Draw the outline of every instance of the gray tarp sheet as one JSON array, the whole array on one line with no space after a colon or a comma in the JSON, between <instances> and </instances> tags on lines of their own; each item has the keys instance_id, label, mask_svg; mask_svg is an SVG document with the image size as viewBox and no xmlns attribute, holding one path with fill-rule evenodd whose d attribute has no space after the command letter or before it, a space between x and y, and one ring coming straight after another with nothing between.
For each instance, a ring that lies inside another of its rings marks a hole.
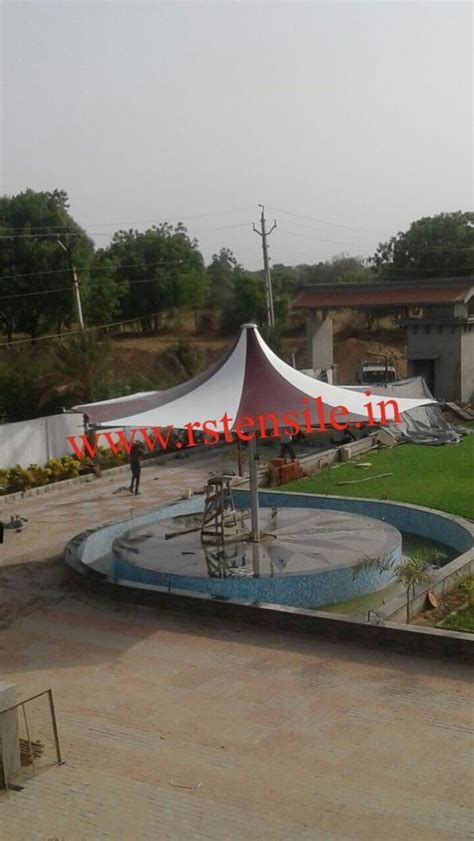
<instances>
[{"instance_id":1,"label":"gray tarp sheet","mask_svg":"<svg viewBox=\"0 0 474 841\"><path fill-rule=\"evenodd\" d=\"M439 404L433 404L420 407L403 413L401 423L395 424L390 424L386 427L392 436L399 442L406 441L419 444L438 445L449 443L458 443L462 435L468 431L461 428L452 426L444 417ZM417 398L424 397L433 400L433 396L422 377L413 377L383 386L369 387L373 395L385 396ZM352 387L358 391L363 391L368 386Z\"/></svg>"}]
</instances>

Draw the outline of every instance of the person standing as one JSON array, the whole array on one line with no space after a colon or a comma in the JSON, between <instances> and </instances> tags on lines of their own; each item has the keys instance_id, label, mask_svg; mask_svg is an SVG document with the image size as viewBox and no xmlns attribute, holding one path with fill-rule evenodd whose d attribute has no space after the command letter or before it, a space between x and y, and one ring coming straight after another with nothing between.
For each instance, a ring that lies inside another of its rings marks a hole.
<instances>
[{"instance_id":1,"label":"person standing","mask_svg":"<svg viewBox=\"0 0 474 841\"><path fill-rule=\"evenodd\" d=\"M139 488L141 469L140 460L143 454L143 444L140 442L134 442L131 447L130 454L131 483L130 488L130 493L135 493L136 495L140 493Z\"/></svg>"},{"instance_id":2,"label":"person standing","mask_svg":"<svg viewBox=\"0 0 474 841\"><path fill-rule=\"evenodd\" d=\"M286 453L288 452L293 463L296 459L296 456L293 444L293 436L284 428L280 430L280 458L286 460Z\"/></svg>"}]
</instances>

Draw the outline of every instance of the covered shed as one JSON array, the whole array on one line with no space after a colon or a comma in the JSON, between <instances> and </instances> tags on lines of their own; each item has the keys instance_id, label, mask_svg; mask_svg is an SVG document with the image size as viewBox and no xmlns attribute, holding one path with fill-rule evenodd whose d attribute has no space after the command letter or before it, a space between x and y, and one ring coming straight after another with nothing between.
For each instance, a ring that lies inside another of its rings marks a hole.
<instances>
[{"instance_id":1,"label":"covered shed","mask_svg":"<svg viewBox=\"0 0 474 841\"><path fill-rule=\"evenodd\" d=\"M326 284L305 286L295 303L295 307L307 311L307 336L309 364L315 369L329 370L334 366L332 320L329 313L336 309L348 308L365 312L372 310L402 313L401 325L406 329L408 377L422 376L437 400L444 401L458 400L467 402L474 401L474 276L455 279L436 279L406 282L388 281L370 284Z\"/></svg>"}]
</instances>

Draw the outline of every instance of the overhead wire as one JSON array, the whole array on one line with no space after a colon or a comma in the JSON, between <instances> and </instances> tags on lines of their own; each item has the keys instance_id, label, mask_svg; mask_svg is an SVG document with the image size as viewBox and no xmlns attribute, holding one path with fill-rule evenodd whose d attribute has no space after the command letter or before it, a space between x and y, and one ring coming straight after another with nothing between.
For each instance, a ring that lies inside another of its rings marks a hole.
<instances>
[{"instance_id":1,"label":"overhead wire","mask_svg":"<svg viewBox=\"0 0 474 841\"><path fill-rule=\"evenodd\" d=\"M368 247L373 247L368 245L368 244L361 241L335 240L314 236L310 236L307 234L301 234L286 230L285 232L288 236L292 236L297 238L301 238L309 240L314 240L324 242L328 242L333 244L342 245L351 245L360 247L364 245Z\"/></svg>"},{"instance_id":2,"label":"overhead wire","mask_svg":"<svg viewBox=\"0 0 474 841\"><path fill-rule=\"evenodd\" d=\"M372 233L387 236L384 232L357 226L351 226L333 222L314 217L309 216L273 207L270 207L271 210L278 213L304 219L326 225L349 230L361 231L367 233Z\"/></svg>"},{"instance_id":3,"label":"overhead wire","mask_svg":"<svg viewBox=\"0 0 474 841\"><path fill-rule=\"evenodd\" d=\"M151 266L155 266L179 264L194 262L192 258L182 259L150 262L144 263L136 263L117 265L113 267L102 266L94 267L94 273L99 272L105 272L118 271L127 268L147 268ZM70 273L71 269L69 267L62 269L56 269L48 271L36 272L4 276L0 276L0 281L19 278L41 276L59 273ZM91 266L86 267L82 266L74 266L78 272L91 270Z\"/></svg>"},{"instance_id":4,"label":"overhead wire","mask_svg":"<svg viewBox=\"0 0 474 841\"><path fill-rule=\"evenodd\" d=\"M272 207L270 209L273 211L298 218L304 219L326 225L349 230L360 231L367 233L372 233L386 237L391 236L384 232L366 228L354 226L350 226L304 215ZM418 250L432 252L443 252L470 251L474 248L474 244L465 246L458 246L453 243L445 245L441 243L438 245L428 246ZM294 222L293 224L298 227L305 227L311 230L317 230L317 229Z\"/></svg>"},{"instance_id":5,"label":"overhead wire","mask_svg":"<svg viewBox=\"0 0 474 841\"><path fill-rule=\"evenodd\" d=\"M57 237L65 234L64 231L52 228L48 233L30 233L0 234L0 240L9 239L40 239ZM203 233L208 231L212 232L221 230L245 227L253 223L249 220L248 222L236 223L229 225L196 229L191 233ZM67 237L84 237L86 233L85 229L82 231L67 231ZM111 232L95 232L94 237L111 237ZM176 231L173 233L180 233Z\"/></svg>"},{"instance_id":6,"label":"overhead wire","mask_svg":"<svg viewBox=\"0 0 474 841\"><path fill-rule=\"evenodd\" d=\"M106 329L110 327L120 326L129 323L135 323L147 318L147 319L159 316L162 313L152 313L135 317L130 319L98 325L70 330L65 333L50 334L38 337L23 339L17 339L10 342L4 342L0 343L0 347L10 347L13 345L37 342L59 338L64 339L70 336L86 332L93 332L99 330Z\"/></svg>"},{"instance_id":7,"label":"overhead wire","mask_svg":"<svg viewBox=\"0 0 474 841\"><path fill-rule=\"evenodd\" d=\"M63 292L69 292L73 290L73 285L68 286L55 289L34 291L29 292L15 293L0 296L0 300L6 300L15 298L32 297L58 293ZM157 278L147 278L127 281L127 288L134 285L156 282Z\"/></svg>"},{"instance_id":8,"label":"overhead wire","mask_svg":"<svg viewBox=\"0 0 474 841\"><path fill-rule=\"evenodd\" d=\"M192 219L207 218L212 216L225 215L236 213L246 212L255 209L252 207L246 207L244 208L232 209L220 211L215 211L208 213L170 217L165 220L157 217L150 219L121 222L112 222L90 223L79 226L85 230L91 227L114 227L118 225L155 224L166 224L169 222L179 222L186 219ZM37 230L45 229L62 230L76 230L76 226L57 226L46 225L42 226L31 226ZM22 226L10 229L13 230L23 230ZM0 218L0 225L3 223Z\"/></svg>"},{"instance_id":9,"label":"overhead wire","mask_svg":"<svg viewBox=\"0 0 474 841\"><path fill-rule=\"evenodd\" d=\"M293 231L286 230L285 233L289 236L311 240L315 240L319 242L327 242L338 245L350 245L365 250L374 247L360 240L361 241L335 240L314 236L297 233ZM433 267L425 267L420 270L422 271L439 271L439 266ZM395 267L392 268L396 271L407 271L407 267ZM459 270L472 269L470 265L457 267ZM458 249L446 249L446 253L457 253ZM474 245L472 249L459 249L459 254L466 250L474 250ZM433 253L443 254L445 252L441 250L438 252L434 251ZM419 271L415 267L414 271Z\"/></svg>"}]
</instances>

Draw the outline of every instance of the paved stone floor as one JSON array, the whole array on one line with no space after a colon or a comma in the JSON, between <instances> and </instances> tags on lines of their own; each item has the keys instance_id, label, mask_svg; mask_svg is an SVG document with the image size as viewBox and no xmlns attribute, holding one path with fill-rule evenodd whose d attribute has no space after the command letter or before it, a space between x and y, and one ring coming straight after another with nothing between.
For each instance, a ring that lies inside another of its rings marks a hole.
<instances>
[{"instance_id":1,"label":"paved stone floor","mask_svg":"<svg viewBox=\"0 0 474 841\"><path fill-rule=\"evenodd\" d=\"M31 520L24 534L8 534L0 576L0 675L16 683L19 700L51 687L54 693L65 765L55 767L44 698L31 705L31 736L46 746L36 776L22 780L23 790L0 795L0 841L189 841L310 841L339 840L472 839L472 671L465 665L392 654L169 612L88 589L56 560L40 560L55 555L67 539L89 523L119 517L130 504L129 495L111 493L126 482L122 476L23 501L14 509ZM192 459L146 470L142 496L132 502L141 509L178 495L179 487L201 487L214 463Z\"/></svg>"},{"instance_id":2,"label":"paved stone floor","mask_svg":"<svg viewBox=\"0 0 474 841\"><path fill-rule=\"evenodd\" d=\"M5 544L0 547L0 567L14 563L40 560L62 552L65 544L70 538L88 527L138 514L164 502L177 499L188 489L197 492L202 491L210 475L221 470L237 471L235 453L230 449L210 448L202 454L197 451L189 456L165 461L161 463L144 464L141 474L140 495L136 496L129 493L130 475L128 469L105 471L101 479L91 478L90 482L71 485L63 490L59 485L49 492L6 503L0 496L0 517L6 522L13 513L28 519L28 526L22 533L5 530Z\"/></svg>"}]
</instances>

